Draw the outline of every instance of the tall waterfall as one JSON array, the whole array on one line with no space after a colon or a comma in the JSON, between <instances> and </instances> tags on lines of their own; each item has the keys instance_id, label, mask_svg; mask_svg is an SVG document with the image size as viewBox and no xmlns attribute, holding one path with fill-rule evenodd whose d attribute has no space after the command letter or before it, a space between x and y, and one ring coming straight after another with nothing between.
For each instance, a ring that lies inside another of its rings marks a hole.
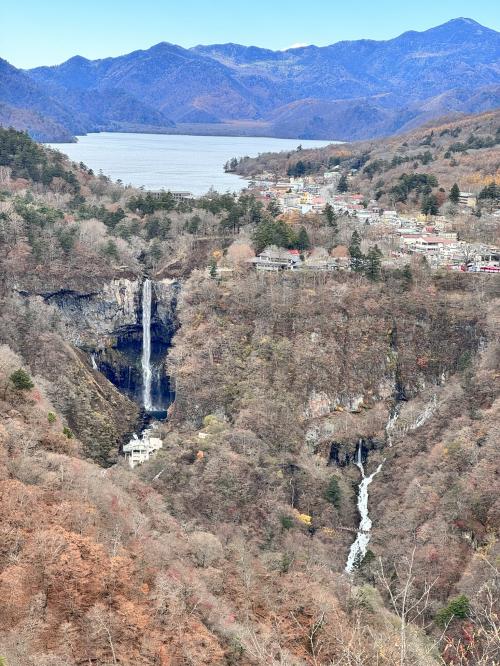
<instances>
[{"instance_id":1,"label":"tall waterfall","mask_svg":"<svg viewBox=\"0 0 500 666\"><path fill-rule=\"evenodd\" d=\"M143 406L146 411L152 411L151 389L152 381L152 372L150 360L151 354L151 315L152 289L150 279L145 279L143 284L142 297L142 316L143 338L143 346L141 363L142 365L143 387Z\"/></svg>"},{"instance_id":2,"label":"tall waterfall","mask_svg":"<svg viewBox=\"0 0 500 666\"><path fill-rule=\"evenodd\" d=\"M362 480L359 486L357 507L360 515L360 521L356 539L351 546L345 569L346 573L352 573L355 566L359 564L366 554L371 535L372 520L369 518L368 507L368 488L374 477L380 472L383 463L368 477L365 476L364 467L362 463L362 443L359 441L358 446L356 464L361 473Z\"/></svg>"}]
</instances>

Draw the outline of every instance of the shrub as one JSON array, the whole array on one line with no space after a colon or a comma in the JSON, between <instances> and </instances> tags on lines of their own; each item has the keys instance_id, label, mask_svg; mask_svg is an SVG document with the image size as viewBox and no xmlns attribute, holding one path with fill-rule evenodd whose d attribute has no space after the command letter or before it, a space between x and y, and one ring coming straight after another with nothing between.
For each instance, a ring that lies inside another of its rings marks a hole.
<instances>
[{"instance_id":1,"label":"shrub","mask_svg":"<svg viewBox=\"0 0 500 666\"><path fill-rule=\"evenodd\" d=\"M56 416L55 413L51 412L48 412L47 418L49 423L53 424L56 420Z\"/></svg>"},{"instance_id":2,"label":"shrub","mask_svg":"<svg viewBox=\"0 0 500 666\"><path fill-rule=\"evenodd\" d=\"M280 520L282 528L286 530L291 529L293 526L294 522L292 517L284 514L280 516Z\"/></svg>"},{"instance_id":3,"label":"shrub","mask_svg":"<svg viewBox=\"0 0 500 666\"><path fill-rule=\"evenodd\" d=\"M329 482L329 483L325 492L325 499L337 508L339 508L341 499L341 492L339 486L338 481L336 477L332 477Z\"/></svg>"},{"instance_id":4,"label":"shrub","mask_svg":"<svg viewBox=\"0 0 500 666\"><path fill-rule=\"evenodd\" d=\"M28 391L34 388L34 384L30 376L26 371L22 369L18 369L10 375L10 381L13 385L16 390L21 391Z\"/></svg>"},{"instance_id":5,"label":"shrub","mask_svg":"<svg viewBox=\"0 0 500 666\"><path fill-rule=\"evenodd\" d=\"M69 428L66 426L64 426L62 431L65 436L69 439L72 439L73 437L73 433L70 428Z\"/></svg>"},{"instance_id":6,"label":"shrub","mask_svg":"<svg viewBox=\"0 0 500 666\"><path fill-rule=\"evenodd\" d=\"M367 549L366 553L362 560L361 561L359 566L360 568L367 567L376 560L375 554L374 554L372 550L368 549Z\"/></svg>"},{"instance_id":7,"label":"shrub","mask_svg":"<svg viewBox=\"0 0 500 666\"><path fill-rule=\"evenodd\" d=\"M281 557L281 561L279 564L279 569L280 573L285 574L289 572L290 568L294 561L294 557L290 554L288 552L284 552Z\"/></svg>"},{"instance_id":8,"label":"shrub","mask_svg":"<svg viewBox=\"0 0 500 666\"><path fill-rule=\"evenodd\" d=\"M439 626L444 627L448 625L454 618L464 619L469 615L470 607L470 603L468 597L464 595L452 599L446 607L439 610L436 615L436 621Z\"/></svg>"}]
</instances>

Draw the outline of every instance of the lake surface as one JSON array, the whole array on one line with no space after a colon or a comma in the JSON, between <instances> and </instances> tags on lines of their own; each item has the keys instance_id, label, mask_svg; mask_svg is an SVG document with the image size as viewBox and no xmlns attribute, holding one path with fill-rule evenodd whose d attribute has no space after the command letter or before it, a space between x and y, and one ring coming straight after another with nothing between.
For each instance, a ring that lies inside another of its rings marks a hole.
<instances>
[{"instance_id":1,"label":"lake surface","mask_svg":"<svg viewBox=\"0 0 500 666\"><path fill-rule=\"evenodd\" d=\"M123 183L154 190L160 189L185 190L197 195L204 194L212 187L219 191L240 191L248 182L233 174L226 174L223 169L225 162L234 157L248 156L254 157L263 152L293 150L300 144L305 148L325 146L332 142L324 141L254 137L199 136L120 133L102 132L79 137L76 144L49 144L67 155L75 162L83 162L97 173L101 170L114 180L121 179Z\"/></svg>"}]
</instances>

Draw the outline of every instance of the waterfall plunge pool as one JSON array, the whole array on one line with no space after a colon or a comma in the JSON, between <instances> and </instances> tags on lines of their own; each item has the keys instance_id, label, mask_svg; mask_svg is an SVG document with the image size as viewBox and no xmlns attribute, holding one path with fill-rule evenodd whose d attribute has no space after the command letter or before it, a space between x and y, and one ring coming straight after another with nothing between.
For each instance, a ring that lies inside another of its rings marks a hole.
<instances>
[{"instance_id":1,"label":"waterfall plunge pool","mask_svg":"<svg viewBox=\"0 0 500 666\"><path fill-rule=\"evenodd\" d=\"M154 282L145 277L138 295L136 323L114 330L114 344L104 350L93 352L90 358L93 369L99 371L123 393L142 407L141 421L144 427L153 419L161 420L167 417L167 411L175 396L169 377L165 371L165 358L171 345L171 341L177 327L175 316L176 296L172 297L168 307L160 303L162 292Z\"/></svg>"}]
</instances>

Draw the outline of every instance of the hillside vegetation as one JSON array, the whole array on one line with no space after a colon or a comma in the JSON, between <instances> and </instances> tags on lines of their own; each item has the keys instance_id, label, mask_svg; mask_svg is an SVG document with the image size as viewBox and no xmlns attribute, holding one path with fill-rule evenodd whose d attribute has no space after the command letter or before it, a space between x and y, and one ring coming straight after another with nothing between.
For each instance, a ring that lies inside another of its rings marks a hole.
<instances>
[{"instance_id":1,"label":"hillside vegetation","mask_svg":"<svg viewBox=\"0 0 500 666\"><path fill-rule=\"evenodd\" d=\"M372 198L376 198L384 205L407 204L403 189L407 178L413 174L432 175L436 180L436 186L449 190L454 183L458 183L462 191L478 191L490 183L500 183L500 111L491 112L460 118L444 118L412 132L374 141L332 145L317 149L302 149L291 152L261 154L258 158L242 158L234 171L248 178L270 171L278 177L289 175L312 175L335 169L349 176L349 191L360 192Z\"/></svg>"},{"instance_id":2,"label":"hillside vegetation","mask_svg":"<svg viewBox=\"0 0 500 666\"><path fill-rule=\"evenodd\" d=\"M176 666L210 664L253 666L490 666L498 662L498 580L500 506L497 461L499 393L499 285L495 275L432 273L416 259L406 271L386 269L374 280L356 272L257 274L244 259L253 255L250 238L260 226L276 224L274 214L249 196L210 195L190 204L176 204L167 192L160 200L118 184L35 144L23 133L0 131L0 308L0 493L3 511L0 527L0 661L9 666ZM137 407L95 369L50 295L72 292L85 299L112 279L144 275L179 279L178 327L165 362L177 395L159 432L164 446L153 459L132 471L118 453L119 446L137 423ZM367 475L382 467L371 484L369 505L373 528L368 552L349 577L343 569L360 520L355 505L361 473L352 462L359 449Z\"/></svg>"}]
</instances>

